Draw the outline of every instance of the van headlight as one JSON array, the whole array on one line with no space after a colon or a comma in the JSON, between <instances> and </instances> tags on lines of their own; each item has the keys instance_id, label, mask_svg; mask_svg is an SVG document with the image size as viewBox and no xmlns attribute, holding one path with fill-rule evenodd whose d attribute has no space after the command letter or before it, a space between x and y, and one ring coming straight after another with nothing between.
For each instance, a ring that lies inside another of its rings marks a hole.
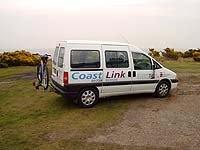
<instances>
[{"instance_id":1,"label":"van headlight","mask_svg":"<svg viewBox=\"0 0 200 150\"><path fill-rule=\"evenodd\" d=\"M178 79L178 76L176 74L175 79L179 80Z\"/></svg>"},{"instance_id":2,"label":"van headlight","mask_svg":"<svg viewBox=\"0 0 200 150\"><path fill-rule=\"evenodd\" d=\"M174 83L178 83L178 78L176 74L174 81L176 82Z\"/></svg>"}]
</instances>

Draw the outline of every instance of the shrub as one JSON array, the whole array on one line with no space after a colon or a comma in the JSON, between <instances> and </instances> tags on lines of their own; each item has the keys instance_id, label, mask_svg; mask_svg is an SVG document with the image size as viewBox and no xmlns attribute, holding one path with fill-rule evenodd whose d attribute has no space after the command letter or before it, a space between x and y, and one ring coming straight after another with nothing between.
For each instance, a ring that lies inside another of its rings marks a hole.
<instances>
[{"instance_id":1,"label":"shrub","mask_svg":"<svg viewBox=\"0 0 200 150\"><path fill-rule=\"evenodd\" d=\"M149 52L150 51L149 55L155 58L161 57L160 56L160 52L156 50L153 48L149 48Z\"/></svg>"},{"instance_id":2,"label":"shrub","mask_svg":"<svg viewBox=\"0 0 200 150\"><path fill-rule=\"evenodd\" d=\"M193 53L193 57L194 61L196 61L200 62L200 52L197 51Z\"/></svg>"},{"instance_id":3,"label":"shrub","mask_svg":"<svg viewBox=\"0 0 200 150\"><path fill-rule=\"evenodd\" d=\"M184 55L183 54L182 52L178 52L171 48L167 48L163 50L165 51L163 52L162 53L163 57L165 57L172 60L177 60Z\"/></svg>"},{"instance_id":4,"label":"shrub","mask_svg":"<svg viewBox=\"0 0 200 150\"><path fill-rule=\"evenodd\" d=\"M8 68L8 64L4 62L1 62L1 59L0 62L0 68Z\"/></svg>"},{"instance_id":5,"label":"shrub","mask_svg":"<svg viewBox=\"0 0 200 150\"><path fill-rule=\"evenodd\" d=\"M189 57L193 58L193 53L196 52L200 52L200 51L199 47L198 49L189 49L189 50L184 52L183 57L184 58L189 58Z\"/></svg>"},{"instance_id":6,"label":"shrub","mask_svg":"<svg viewBox=\"0 0 200 150\"><path fill-rule=\"evenodd\" d=\"M189 50L184 52L183 57L183 58L187 58L191 57L192 59L193 55L193 54L195 50L191 49L189 49Z\"/></svg>"},{"instance_id":7,"label":"shrub","mask_svg":"<svg viewBox=\"0 0 200 150\"><path fill-rule=\"evenodd\" d=\"M9 66L23 66L27 65L28 66L33 66L38 64L36 63L38 63L40 59L39 56L31 54L31 53L24 50L20 50L22 51L9 52L5 52L2 54L0 54L0 63L4 65L1 65L0 67L5 66L7 66L4 64L7 64Z\"/></svg>"}]
</instances>

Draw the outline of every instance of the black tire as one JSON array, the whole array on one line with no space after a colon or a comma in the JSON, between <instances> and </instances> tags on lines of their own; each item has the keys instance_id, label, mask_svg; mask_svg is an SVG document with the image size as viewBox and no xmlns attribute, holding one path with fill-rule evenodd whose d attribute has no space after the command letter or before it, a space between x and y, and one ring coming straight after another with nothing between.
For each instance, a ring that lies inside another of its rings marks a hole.
<instances>
[{"instance_id":1,"label":"black tire","mask_svg":"<svg viewBox=\"0 0 200 150\"><path fill-rule=\"evenodd\" d=\"M40 85L42 82L42 68L40 62L37 66L37 78L39 82Z\"/></svg>"},{"instance_id":2,"label":"black tire","mask_svg":"<svg viewBox=\"0 0 200 150\"><path fill-rule=\"evenodd\" d=\"M165 81L161 81L157 86L156 88L155 95L157 97L161 98L166 97L169 93L171 87L169 82Z\"/></svg>"},{"instance_id":3,"label":"black tire","mask_svg":"<svg viewBox=\"0 0 200 150\"><path fill-rule=\"evenodd\" d=\"M81 91L78 97L78 103L80 107L86 108L93 107L98 101L98 92L93 88L85 88L82 90Z\"/></svg>"},{"instance_id":4,"label":"black tire","mask_svg":"<svg viewBox=\"0 0 200 150\"><path fill-rule=\"evenodd\" d=\"M46 66L44 66L44 73L43 71L44 75L43 82L42 81L44 89L45 90L47 90L49 86L49 76L48 67Z\"/></svg>"}]
</instances>

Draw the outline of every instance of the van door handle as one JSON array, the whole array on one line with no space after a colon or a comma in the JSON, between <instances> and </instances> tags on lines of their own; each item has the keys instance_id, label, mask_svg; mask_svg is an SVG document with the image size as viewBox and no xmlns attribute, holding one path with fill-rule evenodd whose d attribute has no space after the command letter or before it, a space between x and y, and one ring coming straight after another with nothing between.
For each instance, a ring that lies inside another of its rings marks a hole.
<instances>
[{"instance_id":1,"label":"van door handle","mask_svg":"<svg viewBox=\"0 0 200 150\"><path fill-rule=\"evenodd\" d=\"M131 71L128 71L128 77L131 77Z\"/></svg>"},{"instance_id":2,"label":"van door handle","mask_svg":"<svg viewBox=\"0 0 200 150\"><path fill-rule=\"evenodd\" d=\"M133 71L133 77L136 77L136 71Z\"/></svg>"}]
</instances>

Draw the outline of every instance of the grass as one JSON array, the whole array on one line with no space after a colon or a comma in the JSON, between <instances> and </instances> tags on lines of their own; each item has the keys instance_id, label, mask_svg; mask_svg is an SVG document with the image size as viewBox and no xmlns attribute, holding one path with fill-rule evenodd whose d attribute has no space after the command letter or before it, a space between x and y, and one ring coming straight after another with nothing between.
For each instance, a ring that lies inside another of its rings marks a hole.
<instances>
[{"instance_id":1,"label":"grass","mask_svg":"<svg viewBox=\"0 0 200 150\"><path fill-rule=\"evenodd\" d=\"M23 80L19 79L10 81L9 79L19 74L33 73L35 71L35 67L24 67L15 67L3 69L0 69L0 141L0 149L5 150L10 149L14 150L31 149L132 149L133 147L123 146L112 144L91 143L87 143L86 139L98 131L98 128L107 127L120 121L123 113L127 108L130 102L127 100L120 100L120 97L117 101L104 100L94 107L89 109L83 109L78 107L71 102L56 94L41 90L35 90L32 84L32 79L25 79ZM187 72L195 77L194 73L200 73L200 63L192 62L179 62L167 61L162 64L180 74ZM134 147L136 150L153 149L157 149L150 147ZM5 79L9 82L1 84Z\"/></svg>"},{"instance_id":2,"label":"grass","mask_svg":"<svg viewBox=\"0 0 200 150\"><path fill-rule=\"evenodd\" d=\"M25 80L18 80L6 83L7 84L0 84L0 149L43 149L51 145L56 145L60 143L60 141L70 140L70 138L81 139L87 137L95 131L95 129L102 127L102 126L111 124L118 120L121 115L123 111L127 106L128 102L117 101L116 103L111 103L108 101L100 102L96 107L88 109L82 109L78 107L71 102L65 99L61 96L47 91L39 90L35 90L32 84L32 80L29 79ZM32 67L17 67L14 68L2 69L3 73L11 77L19 73L15 70L23 70L23 73L34 71ZM9 71L13 69L13 72ZM5 79L1 77L2 80ZM7 77L5 77L8 81Z\"/></svg>"},{"instance_id":3,"label":"grass","mask_svg":"<svg viewBox=\"0 0 200 150\"><path fill-rule=\"evenodd\" d=\"M13 75L17 75L18 73L18 75L26 73L33 73L31 72L36 71L36 67L32 66L19 66L15 67L3 68L0 68L0 80L3 79L12 77Z\"/></svg>"},{"instance_id":4,"label":"grass","mask_svg":"<svg viewBox=\"0 0 200 150\"><path fill-rule=\"evenodd\" d=\"M170 69L176 72L181 73L187 73L185 72L192 73L200 73L200 62L196 62L189 60L184 60L180 61L167 61L161 62L161 64Z\"/></svg>"}]
</instances>

